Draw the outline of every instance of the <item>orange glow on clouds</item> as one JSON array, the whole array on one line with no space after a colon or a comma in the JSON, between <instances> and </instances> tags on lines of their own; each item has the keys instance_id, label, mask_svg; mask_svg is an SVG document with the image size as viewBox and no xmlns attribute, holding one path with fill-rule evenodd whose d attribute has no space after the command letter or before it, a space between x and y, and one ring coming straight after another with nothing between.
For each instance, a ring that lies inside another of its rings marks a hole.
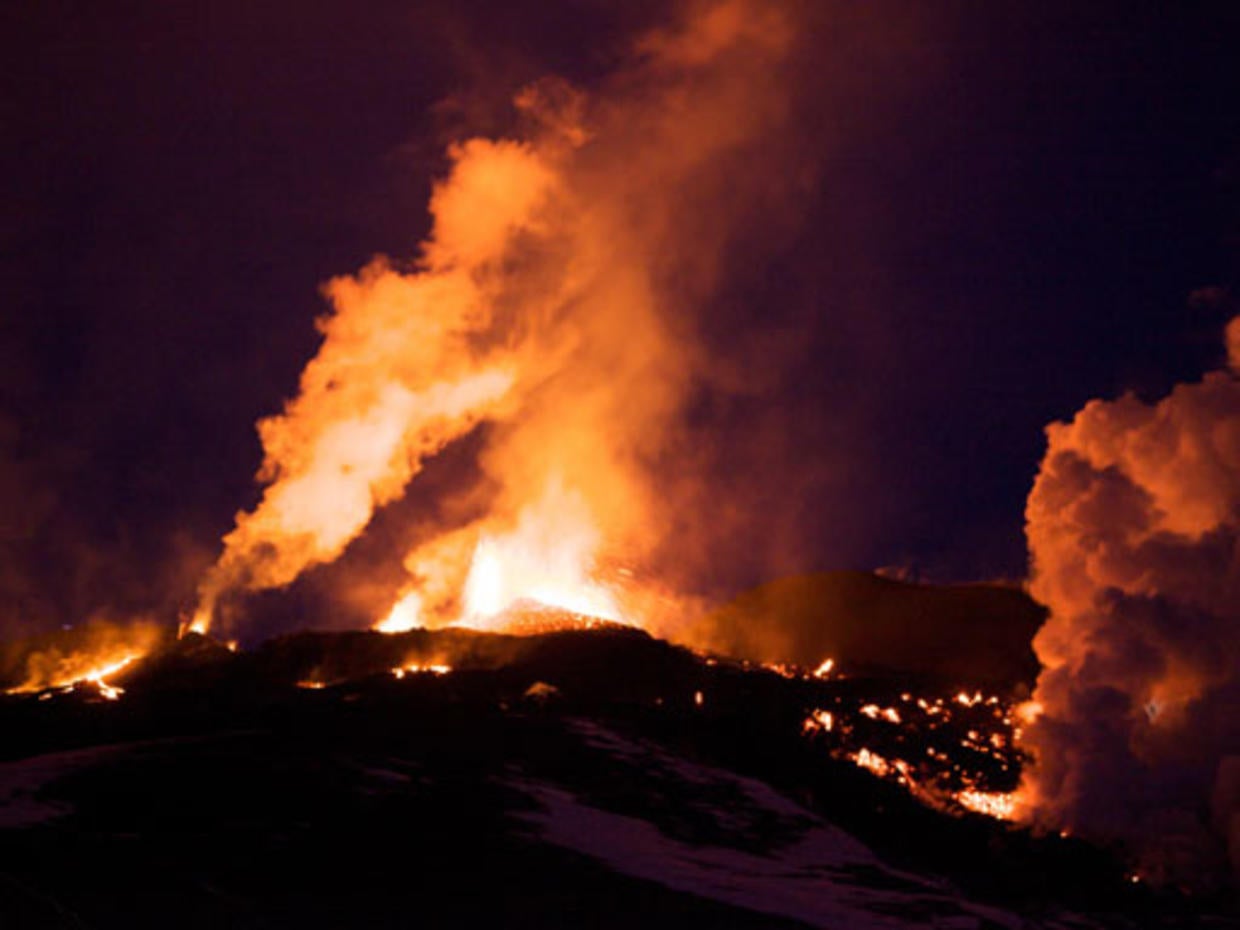
<instances>
[{"instance_id":1,"label":"orange glow on clouds","mask_svg":"<svg viewBox=\"0 0 1240 930\"><path fill-rule=\"evenodd\" d=\"M455 493L464 504L415 540L403 559L409 581L374 609L385 632L455 622L486 627L513 604L532 602L606 620L628 619L625 603L659 604L663 595L612 586L609 566L637 566L661 545L673 524L657 483L700 360L689 323L694 305L711 294L732 228L784 183L776 165L742 175L713 168L761 145L787 116L785 94L775 75L795 33L782 6L757 0L722 0L694 7L686 18L637 42L629 62L591 98L555 79L534 83L515 97L528 129L523 138L468 139L448 147L449 171L432 189L431 230L412 268L379 258L357 275L334 279L324 288L332 309L319 323L323 344L301 374L298 393L280 414L261 420L263 499L225 536L222 556L202 582L191 628L199 632L234 623L227 604L245 592L286 586L312 566L333 561L365 530L376 510L403 497L426 461L485 423L481 453ZM687 497L690 477L677 475Z\"/></svg>"},{"instance_id":2,"label":"orange glow on clouds","mask_svg":"<svg viewBox=\"0 0 1240 930\"><path fill-rule=\"evenodd\" d=\"M1233 874L1240 875L1240 769L1233 763L1240 735L1236 725L1234 683L1240 676L1240 564L1236 542L1240 535L1240 317L1225 331L1232 369L1209 372L1198 382L1178 385L1165 397L1150 404L1131 394L1087 403L1072 420L1048 426L1048 448L1026 507L1026 529L1032 564L1031 593L1050 608L1050 618L1033 642L1043 668L1031 703L1020 711L1023 742L1036 756L1025 783L1033 817L1055 828L1132 843L1149 874L1192 885L1218 866L1218 850L1230 847Z\"/></svg>"}]
</instances>

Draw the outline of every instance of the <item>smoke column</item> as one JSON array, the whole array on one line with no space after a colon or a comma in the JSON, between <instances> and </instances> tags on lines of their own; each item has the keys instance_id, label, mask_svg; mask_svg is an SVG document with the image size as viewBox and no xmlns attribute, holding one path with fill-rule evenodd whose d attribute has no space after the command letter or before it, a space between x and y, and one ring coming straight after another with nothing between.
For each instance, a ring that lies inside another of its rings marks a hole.
<instances>
[{"instance_id":1,"label":"smoke column","mask_svg":"<svg viewBox=\"0 0 1240 930\"><path fill-rule=\"evenodd\" d=\"M1154 405L1127 394L1115 401L1090 401L1070 423L1056 423L1047 428L1048 448L1027 505L1027 534L1032 563L1032 594L1050 608L1051 617L1034 640L1043 668L1034 697L1042 711L1025 736L1037 759L1025 785L1033 816L1045 825L1125 845L1146 878L1198 887L1219 884L1240 867L1240 376L1240 317L1227 327L1229 369L1209 373L1199 383L1180 385Z\"/></svg>"},{"instance_id":2,"label":"smoke column","mask_svg":"<svg viewBox=\"0 0 1240 930\"><path fill-rule=\"evenodd\" d=\"M481 428L485 440L473 474L455 494L469 515L419 541L404 559L410 576L389 628L486 614L524 597L604 616L621 612L623 596L598 580L609 572L623 576L661 541L669 522L653 485L701 362L694 347L694 316L716 285L732 232L749 216L779 200L786 183L775 130L788 118L784 63L795 34L785 6L751 0L692 4L682 20L635 42L625 65L591 95L551 78L524 89L515 100L523 130L510 139L469 139L450 148L451 171L436 185L430 205L432 232L411 267L380 259L356 276L334 279L325 288L333 309L319 324L324 340L283 413L261 421L263 497L224 539L223 555L202 582L193 629L231 625L226 603L236 593L286 586L311 566L335 560L366 527L377 508L401 498L424 464L456 439Z\"/></svg>"}]
</instances>

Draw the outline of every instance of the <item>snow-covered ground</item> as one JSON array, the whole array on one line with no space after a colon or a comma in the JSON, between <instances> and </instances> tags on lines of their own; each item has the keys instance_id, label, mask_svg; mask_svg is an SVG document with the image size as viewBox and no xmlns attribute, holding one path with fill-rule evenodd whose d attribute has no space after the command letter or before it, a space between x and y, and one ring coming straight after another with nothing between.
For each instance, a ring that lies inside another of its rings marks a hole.
<instances>
[{"instance_id":1,"label":"snow-covered ground","mask_svg":"<svg viewBox=\"0 0 1240 930\"><path fill-rule=\"evenodd\" d=\"M91 769L121 757L158 748L254 734L259 731L235 730L228 732L197 737L183 737L148 740L139 740L43 754L0 764L0 830L30 827L69 814L74 809L68 801L55 797L50 789L61 779L77 772Z\"/></svg>"},{"instance_id":2,"label":"snow-covered ground","mask_svg":"<svg viewBox=\"0 0 1240 930\"><path fill-rule=\"evenodd\" d=\"M0 764L0 829L29 827L69 813L72 808L64 801L51 799L45 796L44 789L57 780L76 771L89 768L131 750L140 744L118 744L45 754Z\"/></svg>"},{"instance_id":3,"label":"snow-covered ground","mask_svg":"<svg viewBox=\"0 0 1240 930\"><path fill-rule=\"evenodd\" d=\"M825 928L856 930L908 930L915 927L942 930L1061 928L1094 926L1067 915L1053 922L1032 923L1018 915L969 900L941 882L890 867L855 838L758 781L680 758L655 745L635 742L590 722L580 721L573 727L584 743L637 770L677 779L688 788L708 786L740 794L745 800L745 813L716 807L711 811L720 829L734 835L736 844L714 845L691 842L669 835L648 819L592 805L566 788L520 775L508 781L538 803L538 810L521 814L543 840L594 858L621 873L724 903ZM786 828L786 842L754 845L741 833L756 813Z\"/></svg>"}]
</instances>

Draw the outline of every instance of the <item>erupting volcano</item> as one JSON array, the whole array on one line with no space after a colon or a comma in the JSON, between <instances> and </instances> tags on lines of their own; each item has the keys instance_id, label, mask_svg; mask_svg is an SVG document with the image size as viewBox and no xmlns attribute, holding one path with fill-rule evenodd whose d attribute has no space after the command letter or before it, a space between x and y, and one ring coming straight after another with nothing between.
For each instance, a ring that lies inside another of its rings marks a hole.
<instances>
[{"instance_id":1,"label":"erupting volcano","mask_svg":"<svg viewBox=\"0 0 1240 930\"><path fill-rule=\"evenodd\" d=\"M440 504L440 519L416 532L403 562L410 579L378 623L384 629L458 621L490 627L515 603L529 601L611 621L637 614L628 602L642 597L633 579L671 532L678 488L697 479L683 461L674 471L685 404L706 370L695 341L693 311L713 293L731 233L762 201L786 196L774 171L745 181L720 169L762 146L789 116L778 87L795 39L793 25L779 8L731 1L711 6L672 30L650 34L638 44L633 59L592 96L549 79L523 89L514 100L527 129L521 138L468 138L449 147L450 173L436 184L429 204L434 223L417 259L407 266L379 257L356 277L334 279L325 289L334 309L319 322L324 342L301 375L300 394L258 425L264 451L262 499L225 538L223 555L203 580L189 629L200 633L237 626L226 605L232 595L288 586L309 568L339 558L380 508L403 497L427 462L469 433L479 435L476 459Z\"/></svg>"},{"instance_id":2,"label":"erupting volcano","mask_svg":"<svg viewBox=\"0 0 1240 930\"><path fill-rule=\"evenodd\" d=\"M25 82L13 197L14 323L0 357L0 726L0 925L7 927L777 927L1056 930L1240 927L1240 320L1234 295L1234 236L1204 179L1235 192L1236 121L1209 84L1233 68L1235 17L1165 12L1147 19L1019 3L1004 11L753 0L354 9L331 0L300 11L224 3L216 21L139 2L133 22L28 11L16 16ZM312 308L288 290L325 280Z\"/></svg>"}]
</instances>

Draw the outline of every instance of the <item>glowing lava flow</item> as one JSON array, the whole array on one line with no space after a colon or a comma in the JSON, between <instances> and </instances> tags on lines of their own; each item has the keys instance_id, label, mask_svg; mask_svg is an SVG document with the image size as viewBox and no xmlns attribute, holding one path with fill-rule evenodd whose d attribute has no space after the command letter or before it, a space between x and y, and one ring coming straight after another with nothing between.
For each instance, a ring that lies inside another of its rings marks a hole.
<instances>
[{"instance_id":1,"label":"glowing lava flow","mask_svg":"<svg viewBox=\"0 0 1240 930\"><path fill-rule=\"evenodd\" d=\"M833 658L825 658L813 672L813 677L821 679L829 678L835 666L835 662Z\"/></svg>"},{"instance_id":2,"label":"glowing lava flow","mask_svg":"<svg viewBox=\"0 0 1240 930\"><path fill-rule=\"evenodd\" d=\"M407 675L424 674L439 676L447 674L452 671L452 666L445 664L432 664L410 663L400 667L392 669L393 676L398 679L404 679Z\"/></svg>"},{"instance_id":3,"label":"glowing lava flow","mask_svg":"<svg viewBox=\"0 0 1240 930\"><path fill-rule=\"evenodd\" d=\"M958 814L967 811L1006 821L1018 819L1024 800L1017 782L1024 757L1016 744L1021 722L1034 710L1028 705L1010 706L998 696L975 691L938 696L916 696L905 691L891 707L860 697L836 696L831 707L810 708L801 727L806 738L825 745L832 756L862 768L878 778L900 785L919 801L936 809Z\"/></svg>"},{"instance_id":4,"label":"glowing lava flow","mask_svg":"<svg viewBox=\"0 0 1240 930\"><path fill-rule=\"evenodd\" d=\"M1017 792L989 792L973 790L964 790L955 795L955 800L967 809L1001 820L1011 820L1015 818L1019 800Z\"/></svg>"},{"instance_id":5,"label":"glowing lava flow","mask_svg":"<svg viewBox=\"0 0 1240 930\"><path fill-rule=\"evenodd\" d=\"M70 677L58 679L49 683L39 682L29 682L8 690L8 694L35 693L57 689L65 693L71 692L84 683L91 685L107 700L116 700L125 692L123 688L109 684L106 680L141 658L141 654L129 654L118 660L80 672Z\"/></svg>"}]
</instances>

